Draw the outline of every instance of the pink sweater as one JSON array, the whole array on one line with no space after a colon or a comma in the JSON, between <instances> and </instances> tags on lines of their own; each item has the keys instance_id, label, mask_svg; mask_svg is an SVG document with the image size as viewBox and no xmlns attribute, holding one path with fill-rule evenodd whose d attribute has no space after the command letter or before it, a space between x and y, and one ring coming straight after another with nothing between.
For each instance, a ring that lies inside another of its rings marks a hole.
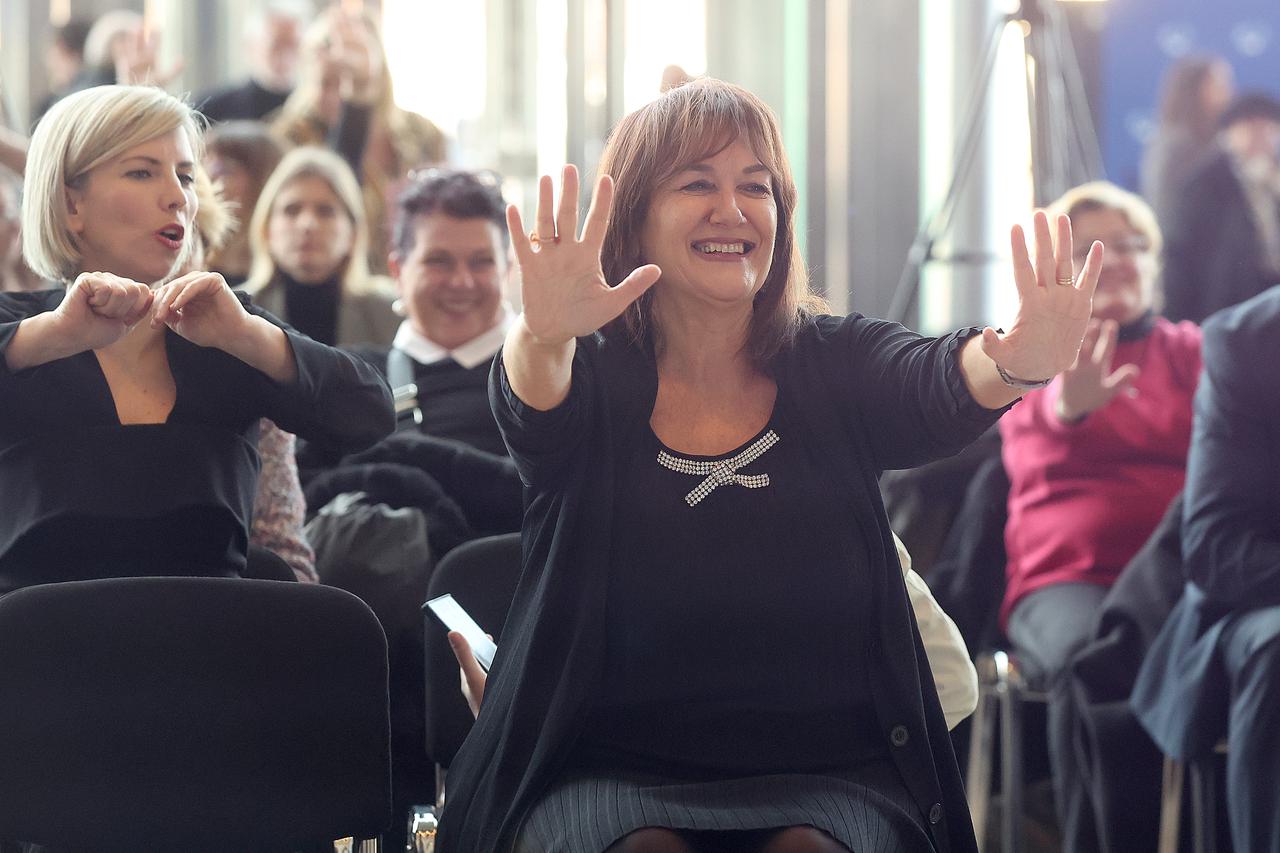
<instances>
[{"instance_id":1,"label":"pink sweater","mask_svg":"<svg viewBox=\"0 0 1280 853\"><path fill-rule=\"evenodd\" d=\"M1046 585L1069 582L1087 582L1109 587L1153 531L1172 499L1183 486L1192 422L1192 399L1200 370L1200 328L1186 321L1175 325L1159 317L1149 336L1118 344L1112 369L1128 363L1138 364L1141 373L1130 394L1121 394L1076 425L1064 424L1053 414L1062 379L1027 396L1001 418L1002 456L1011 483L1005 539L1007 554L1007 586L1001 613L1002 625L1020 598Z\"/></svg>"}]
</instances>

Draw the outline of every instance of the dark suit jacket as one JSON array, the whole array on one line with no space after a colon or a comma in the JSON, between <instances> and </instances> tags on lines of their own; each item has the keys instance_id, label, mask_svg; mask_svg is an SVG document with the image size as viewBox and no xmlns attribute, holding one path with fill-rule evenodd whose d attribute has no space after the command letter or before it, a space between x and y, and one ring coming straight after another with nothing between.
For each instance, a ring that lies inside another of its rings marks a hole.
<instances>
[{"instance_id":1,"label":"dark suit jacket","mask_svg":"<svg viewBox=\"0 0 1280 853\"><path fill-rule=\"evenodd\" d=\"M1264 249L1255 225L1252 210L1227 153L1223 151L1207 159L1190 178L1171 211L1167 226L1165 256L1163 268L1164 315L1173 321L1188 320L1200 322L1218 310L1243 302L1275 283L1264 259Z\"/></svg>"},{"instance_id":2,"label":"dark suit jacket","mask_svg":"<svg viewBox=\"0 0 1280 853\"><path fill-rule=\"evenodd\" d=\"M1280 446L1275 438L1280 427L1280 382L1274 374L1280 359L1280 286L1213 316L1204 325L1204 370L1195 399L1195 422L1189 458L1183 522L1182 549L1187 582L1181 599L1155 641L1136 682L1131 705L1142 723L1165 753L1184 759L1209 749L1225 732L1229 693L1217 643L1228 617L1235 612L1280 603Z\"/></svg>"}]
</instances>

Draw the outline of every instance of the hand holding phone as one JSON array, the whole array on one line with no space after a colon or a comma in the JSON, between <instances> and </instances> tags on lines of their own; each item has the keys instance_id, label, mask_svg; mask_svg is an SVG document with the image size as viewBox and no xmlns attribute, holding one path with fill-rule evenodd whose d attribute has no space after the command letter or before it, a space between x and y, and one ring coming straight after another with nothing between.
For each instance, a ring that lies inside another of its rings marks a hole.
<instances>
[{"instance_id":1,"label":"hand holding phone","mask_svg":"<svg viewBox=\"0 0 1280 853\"><path fill-rule=\"evenodd\" d=\"M486 672L491 668L496 650L496 645L472 618L449 593L427 601L427 605L449 630L459 632L464 636L477 660Z\"/></svg>"}]
</instances>

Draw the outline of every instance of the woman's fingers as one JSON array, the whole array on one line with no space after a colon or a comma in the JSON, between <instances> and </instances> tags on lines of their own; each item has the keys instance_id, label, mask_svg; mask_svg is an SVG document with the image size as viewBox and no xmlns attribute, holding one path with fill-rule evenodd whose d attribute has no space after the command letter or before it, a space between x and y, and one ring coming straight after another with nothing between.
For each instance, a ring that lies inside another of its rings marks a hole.
<instances>
[{"instance_id":1,"label":"woman's fingers","mask_svg":"<svg viewBox=\"0 0 1280 853\"><path fill-rule=\"evenodd\" d=\"M598 248L602 245L611 215L614 186L612 178L608 174L600 177L596 183L592 201L585 220L582 236L583 242Z\"/></svg>"},{"instance_id":2,"label":"woman's fingers","mask_svg":"<svg viewBox=\"0 0 1280 853\"><path fill-rule=\"evenodd\" d=\"M553 201L553 188L550 176L544 175L540 179L535 223L536 233L540 241L553 241L556 237Z\"/></svg>"},{"instance_id":3,"label":"woman's fingers","mask_svg":"<svg viewBox=\"0 0 1280 853\"><path fill-rule=\"evenodd\" d=\"M1094 362L1099 368L1104 376L1108 373L1113 359L1118 338L1118 324L1113 320L1105 320L1100 325L1095 344L1092 349L1092 357Z\"/></svg>"},{"instance_id":4,"label":"woman's fingers","mask_svg":"<svg viewBox=\"0 0 1280 853\"><path fill-rule=\"evenodd\" d=\"M179 312L193 300L217 293L221 290L223 283L221 276L217 273L203 272L197 274L193 280L189 281L173 299L170 307L172 311Z\"/></svg>"},{"instance_id":5,"label":"woman's fingers","mask_svg":"<svg viewBox=\"0 0 1280 853\"><path fill-rule=\"evenodd\" d=\"M1096 289L1102 267L1104 251L1103 244L1099 241L1094 241L1090 248L1084 265L1077 281L1077 288L1091 300Z\"/></svg>"},{"instance_id":6,"label":"woman's fingers","mask_svg":"<svg viewBox=\"0 0 1280 853\"><path fill-rule=\"evenodd\" d=\"M450 646L459 665L461 688L474 716L478 716L487 683L487 675L480 666L468 642L460 632L450 631L448 635Z\"/></svg>"},{"instance_id":7,"label":"woman's fingers","mask_svg":"<svg viewBox=\"0 0 1280 853\"><path fill-rule=\"evenodd\" d=\"M637 268L620 283L608 291L614 307L613 317L620 315L627 307L657 282L661 275L660 267L652 264L648 264Z\"/></svg>"},{"instance_id":8,"label":"woman's fingers","mask_svg":"<svg viewBox=\"0 0 1280 853\"><path fill-rule=\"evenodd\" d=\"M119 278L95 275L80 279L77 285L86 296L86 303L95 314L101 317L123 321L128 325L133 325L152 305L152 293L146 285Z\"/></svg>"},{"instance_id":9,"label":"woman's fingers","mask_svg":"<svg viewBox=\"0 0 1280 853\"><path fill-rule=\"evenodd\" d=\"M556 234L563 240L574 240L577 235L577 226L579 207L579 178L576 166L567 163L563 169L561 195L558 214L556 218Z\"/></svg>"},{"instance_id":10,"label":"woman's fingers","mask_svg":"<svg viewBox=\"0 0 1280 853\"><path fill-rule=\"evenodd\" d=\"M1015 283L1021 297L1025 299L1030 291L1037 286L1036 277L1036 272L1031 262L1024 230L1021 226L1015 224L1011 229L1010 239Z\"/></svg>"},{"instance_id":11,"label":"woman's fingers","mask_svg":"<svg viewBox=\"0 0 1280 853\"><path fill-rule=\"evenodd\" d=\"M1134 364L1127 364L1121 366L1104 381L1104 386L1107 390L1117 394L1122 392L1132 385L1140 374L1140 368Z\"/></svg>"},{"instance_id":12,"label":"woman's fingers","mask_svg":"<svg viewBox=\"0 0 1280 853\"><path fill-rule=\"evenodd\" d=\"M533 249L528 236L525 232L521 215L514 204L508 204L506 210L506 219L513 250L515 251L517 262L523 269L533 260Z\"/></svg>"},{"instance_id":13,"label":"woman's fingers","mask_svg":"<svg viewBox=\"0 0 1280 853\"><path fill-rule=\"evenodd\" d=\"M1055 284L1056 264L1053 239L1050 229L1048 218L1044 211L1036 211L1033 217L1033 226L1035 238L1035 245L1036 261L1035 265L1037 281L1041 286L1050 287Z\"/></svg>"},{"instance_id":14,"label":"woman's fingers","mask_svg":"<svg viewBox=\"0 0 1280 853\"><path fill-rule=\"evenodd\" d=\"M1073 255L1073 236L1069 217L1061 213L1056 219L1057 240L1055 250L1055 276L1057 283L1074 282Z\"/></svg>"}]
</instances>

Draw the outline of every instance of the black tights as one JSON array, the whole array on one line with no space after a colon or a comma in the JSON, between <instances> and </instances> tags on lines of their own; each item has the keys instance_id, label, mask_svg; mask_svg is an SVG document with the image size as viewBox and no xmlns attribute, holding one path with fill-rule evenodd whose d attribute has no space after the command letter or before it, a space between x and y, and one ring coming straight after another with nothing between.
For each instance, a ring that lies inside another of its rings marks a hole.
<instances>
[{"instance_id":1,"label":"black tights","mask_svg":"<svg viewBox=\"0 0 1280 853\"><path fill-rule=\"evenodd\" d=\"M605 853L851 853L849 849L824 832L807 826L796 826L779 830L731 831L684 831L656 828L645 828L630 833L610 846Z\"/></svg>"}]
</instances>

